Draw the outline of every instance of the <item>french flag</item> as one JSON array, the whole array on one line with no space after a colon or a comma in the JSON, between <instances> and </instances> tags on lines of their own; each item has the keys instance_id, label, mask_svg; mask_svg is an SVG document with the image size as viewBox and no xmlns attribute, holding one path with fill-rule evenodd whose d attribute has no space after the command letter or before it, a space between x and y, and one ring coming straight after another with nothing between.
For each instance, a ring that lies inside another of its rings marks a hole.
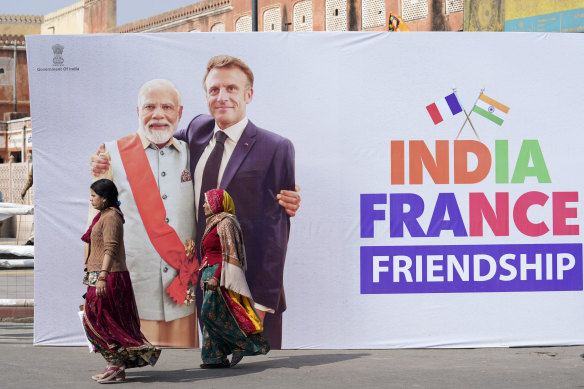
<instances>
[{"instance_id":1,"label":"french flag","mask_svg":"<svg viewBox=\"0 0 584 389\"><path fill-rule=\"evenodd\" d=\"M435 125L461 112L462 112L462 108L454 92L453 93L438 101L427 106L426 108L432 119Z\"/></svg>"}]
</instances>

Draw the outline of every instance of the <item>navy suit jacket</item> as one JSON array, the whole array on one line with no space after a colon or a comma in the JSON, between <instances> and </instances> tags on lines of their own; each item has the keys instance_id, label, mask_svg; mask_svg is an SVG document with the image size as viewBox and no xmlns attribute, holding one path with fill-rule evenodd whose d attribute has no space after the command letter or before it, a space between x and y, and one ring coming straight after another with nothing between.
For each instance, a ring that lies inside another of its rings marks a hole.
<instances>
[{"instance_id":1,"label":"navy suit jacket","mask_svg":"<svg viewBox=\"0 0 584 389\"><path fill-rule=\"evenodd\" d=\"M226 167L219 187L226 190L233 198L237 217L241 225L246 250L247 266L246 277L254 300L261 305L275 309L277 314L283 312L286 308L283 286L283 272L290 228L290 220L284 208L280 206L276 197L281 189L294 190L295 184L294 161L294 149L291 141L281 136L258 127L249 121L240 138ZM196 165L214 133L215 121L211 115L198 115L191 121L186 129L178 131L175 137L188 143L190 148L190 168L193 179ZM205 226L205 220L197 221L196 242L199 249Z\"/></svg>"}]
</instances>

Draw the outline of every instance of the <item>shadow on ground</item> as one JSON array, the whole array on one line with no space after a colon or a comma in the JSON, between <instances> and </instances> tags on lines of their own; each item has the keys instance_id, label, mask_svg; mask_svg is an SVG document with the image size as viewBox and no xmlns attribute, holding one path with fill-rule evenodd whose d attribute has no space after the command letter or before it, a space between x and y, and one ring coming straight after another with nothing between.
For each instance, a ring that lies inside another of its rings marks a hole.
<instances>
[{"instance_id":1,"label":"shadow on ground","mask_svg":"<svg viewBox=\"0 0 584 389\"><path fill-rule=\"evenodd\" d=\"M278 356L268 357L268 360L253 362L248 362L229 369L209 369L207 370L198 368L173 370L143 370L134 372L130 369L127 374L127 380L133 382L140 382L144 383L153 382L166 382L170 383L202 381L217 378L236 377L260 373L265 370L282 369L280 368L297 369L305 367L311 367L346 361L371 356L365 352L360 354L316 354L293 356Z\"/></svg>"}]
</instances>

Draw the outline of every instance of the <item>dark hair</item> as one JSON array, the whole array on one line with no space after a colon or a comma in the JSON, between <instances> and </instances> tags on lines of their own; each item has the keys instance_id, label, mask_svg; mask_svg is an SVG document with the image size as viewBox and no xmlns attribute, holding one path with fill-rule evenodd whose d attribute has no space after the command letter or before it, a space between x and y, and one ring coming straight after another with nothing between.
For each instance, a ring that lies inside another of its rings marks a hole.
<instances>
[{"instance_id":1,"label":"dark hair","mask_svg":"<svg viewBox=\"0 0 584 389\"><path fill-rule=\"evenodd\" d=\"M106 199L103 209L113 206L118 204L118 191L116 186L111 180L107 179L101 179L94 182L90 187L96 194Z\"/></svg>"}]
</instances>

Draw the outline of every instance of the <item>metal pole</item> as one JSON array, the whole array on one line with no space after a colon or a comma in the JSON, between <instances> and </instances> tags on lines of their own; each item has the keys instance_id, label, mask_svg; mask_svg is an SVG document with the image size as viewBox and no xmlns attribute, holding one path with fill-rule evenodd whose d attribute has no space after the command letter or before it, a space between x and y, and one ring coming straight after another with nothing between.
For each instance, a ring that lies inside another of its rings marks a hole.
<instances>
[{"instance_id":1,"label":"metal pole","mask_svg":"<svg viewBox=\"0 0 584 389\"><path fill-rule=\"evenodd\" d=\"M13 78L14 82L13 89L13 95L14 107L13 112L17 112L17 96L16 92L17 92L16 88L17 76L16 78L17 52L17 42L18 41L14 40L13 63L14 63L13 68Z\"/></svg>"},{"instance_id":2,"label":"metal pole","mask_svg":"<svg viewBox=\"0 0 584 389\"><path fill-rule=\"evenodd\" d=\"M22 139L21 158L21 162L25 162L26 152L26 121L24 121L24 125L22 131Z\"/></svg>"},{"instance_id":3,"label":"metal pole","mask_svg":"<svg viewBox=\"0 0 584 389\"><path fill-rule=\"evenodd\" d=\"M258 5L257 0L252 0L252 31L257 32L258 30Z\"/></svg>"},{"instance_id":4,"label":"metal pole","mask_svg":"<svg viewBox=\"0 0 584 389\"><path fill-rule=\"evenodd\" d=\"M14 160L13 156L9 153L8 156L9 176L9 181L8 179L9 185L9 193L8 200L5 197L5 201L9 201L11 203L13 203L13 198L14 186L12 178L13 176Z\"/></svg>"}]
</instances>

